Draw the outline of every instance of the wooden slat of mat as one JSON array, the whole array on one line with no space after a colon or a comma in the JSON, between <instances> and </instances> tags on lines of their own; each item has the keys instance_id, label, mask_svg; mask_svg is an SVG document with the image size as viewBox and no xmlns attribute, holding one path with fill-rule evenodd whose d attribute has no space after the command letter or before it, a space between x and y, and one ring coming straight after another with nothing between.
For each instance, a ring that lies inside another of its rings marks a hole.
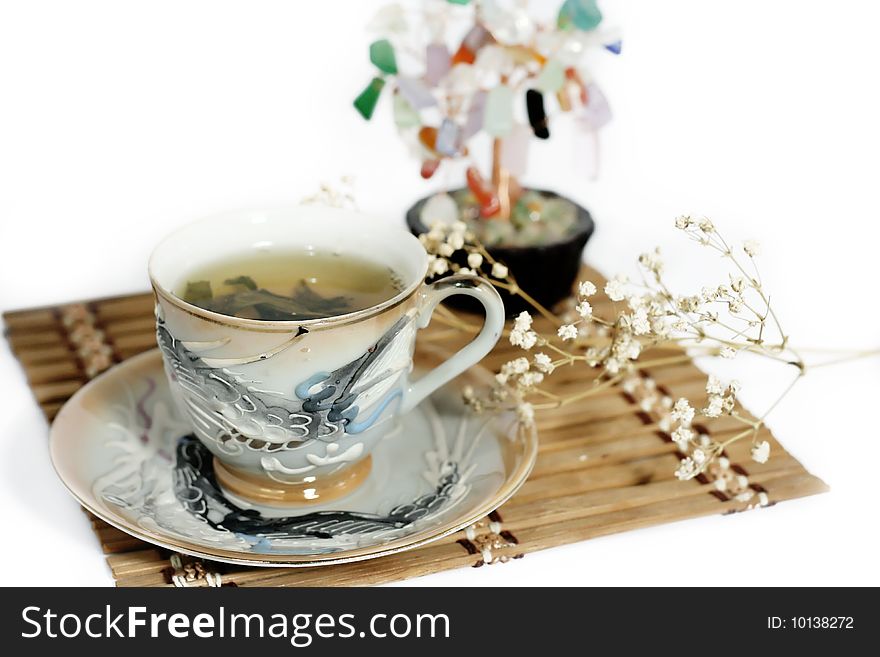
<instances>
[{"instance_id":1,"label":"wooden slat of mat","mask_svg":"<svg viewBox=\"0 0 880 657\"><path fill-rule=\"evenodd\" d=\"M520 492L492 516L504 529L491 551L493 560L518 557L528 552L622 531L709 514L742 510L746 504L720 498L710 485L696 481L680 482L672 476L679 458L674 444L618 389L609 389L594 397L537 415L541 447L535 470ZM65 400L87 381L86 366L62 321L68 307L77 305L88 311L118 361L154 347L152 295L144 294L4 314L8 341L21 362L35 396L48 419L53 418ZM199 565L220 575L223 583L240 586L289 586L377 584L463 566L483 565L480 536L471 541L461 532L419 549L365 562L307 569L251 568L206 562ZM118 586L168 586L173 581L172 553L136 539L89 515ZM764 465L749 461L747 444L734 444L727 453L741 473L747 473L754 488L766 491L773 503L825 491L825 484L807 472L765 429L761 437L771 442L772 458ZM691 363L666 363L647 372L665 394L700 400L704 395L705 375ZM455 346L469 340L469 330L451 329L440 315L420 337L420 341ZM576 389L590 373L586 366L561 369L549 380L559 393ZM503 340L483 364L493 368L522 353ZM706 430L721 437L739 428L727 417L705 423ZM601 284L602 279L595 271L586 270L583 275ZM207 585L205 577L194 576L191 585ZM597 313L608 306L607 300L596 300ZM475 317L466 319L475 331L479 322Z\"/></svg>"}]
</instances>

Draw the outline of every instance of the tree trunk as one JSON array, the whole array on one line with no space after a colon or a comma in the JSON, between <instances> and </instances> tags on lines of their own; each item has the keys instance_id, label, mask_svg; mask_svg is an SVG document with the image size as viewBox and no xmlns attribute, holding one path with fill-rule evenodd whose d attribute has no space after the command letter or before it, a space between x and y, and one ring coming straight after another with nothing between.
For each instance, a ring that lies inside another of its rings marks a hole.
<instances>
[{"instance_id":1,"label":"tree trunk","mask_svg":"<svg viewBox=\"0 0 880 657\"><path fill-rule=\"evenodd\" d=\"M508 171L501 166L501 156L502 140L497 137L493 139L492 162L492 175L491 179L493 189L499 200L500 209L497 217L506 221L510 219L511 208L510 187L510 175Z\"/></svg>"}]
</instances>

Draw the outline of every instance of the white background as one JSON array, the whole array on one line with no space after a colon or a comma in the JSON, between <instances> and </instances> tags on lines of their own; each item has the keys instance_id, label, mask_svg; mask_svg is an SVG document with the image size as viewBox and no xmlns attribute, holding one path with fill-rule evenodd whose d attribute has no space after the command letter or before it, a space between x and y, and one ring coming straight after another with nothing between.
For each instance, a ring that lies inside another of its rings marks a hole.
<instances>
[{"instance_id":1,"label":"white background","mask_svg":"<svg viewBox=\"0 0 880 657\"><path fill-rule=\"evenodd\" d=\"M0 2L0 310L146 290L145 262L152 245L174 226L207 213L235 207L291 203L344 174L355 174L360 207L399 223L406 204L445 183L458 183L454 173L426 184L394 133L386 97L369 125L351 109L351 101L371 76L364 26L378 4L364 1L25 0ZM880 103L876 89L880 12L873 2L788 0L604 0L607 21L624 29L624 54L598 57L596 75L612 103L616 118L602 135L603 166L597 182L571 167L573 147L564 126L534 149L530 183L555 188L588 205L599 223L586 257L605 272L629 271L638 252L660 243L678 280L699 287L705 255L670 227L678 213L708 214L731 239L757 238L763 243L762 273L793 342L806 347L876 347L880 341L876 289ZM770 419L778 438L811 470L830 484L833 492L755 512L665 525L535 554L504 566L453 571L416 580L423 585L618 584L880 584L877 499L879 457L877 401L880 362L877 358L810 373ZM4 527L0 550L5 584L111 585L112 580L88 523L51 472L46 449L47 428L10 352L0 349L0 502ZM747 404L759 410L787 375L745 360L735 363Z\"/></svg>"}]
</instances>

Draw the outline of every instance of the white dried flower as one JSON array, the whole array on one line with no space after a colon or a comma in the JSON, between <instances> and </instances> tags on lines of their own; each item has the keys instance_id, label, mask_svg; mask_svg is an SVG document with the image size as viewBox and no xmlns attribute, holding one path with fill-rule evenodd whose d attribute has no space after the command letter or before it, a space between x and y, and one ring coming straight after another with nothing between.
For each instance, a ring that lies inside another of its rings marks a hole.
<instances>
[{"instance_id":1,"label":"white dried flower","mask_svg":"<svg viewBox=\"0 0 880 657\"><path fill-rule=\"evenodd\" d=\"M454 254L455 250L451 244L444 242L437 247L437 253L441 256L448 258Z\"/></svg>"},{"instance_id":2,"label":"white dried flower","mask_svg":"<svg viewBox=\"0 0 880 657\"><path fill-rule=\"evenodd\" d=\"M467 267L460 267L457 272L458 274L470 276L476 276L477 274L474 270Z\"/></svg>"},{"instance_id":3,"label":"white dried flower","mask_svg":"<svg viewBox=\"0 0 880 657\"><path fill-rule=\"evenodd\" d=\"M754 257L760 254L760 244L755 240L748 240L743 243L743 251L750 257Z\"/></svg>"},{"instance_id":4,"label":"white dried flower","mask_svg":"<svg viewBox=\"0 0 880 657\"><path fill-rule=\"evenodd\" d=\"M534 361L536 368L542 372L548 373L552 373L554 368L552 360L547 354L543 353L539 353L534 356Z\"/></svg>"},{"instance_id":5,"label":"white dried flower","mask_svg":"<svg viewBox=\"0 0 880 657\"><path fill-rule=\"evenodd\" d=\"M700 230L706 233L710 233L714 232L715 228L713 223L709 218L705 218L700 221L699 226Z\"/></svg>"},{"instance_id":6,"label":"white dried flower","mask_svg":"<svg viewBox=\"0 0 880 657\"><path fill-rule=\"evenodd\" d=\"M511 344L526 350L529 350L537 344L538 336L535 331L527 330L519 330L513 329L508 337Z\"/></svg>"},{"instance_id":7,"label":"white dried flower","mask_svg":"<svg viewBox=\"0 0 880 657\"><path fill-rule=\"evenodd\" d=\"M462 233L458 232L452 232L447 239L447 244L452 247L455 251L462 249L464 245L464 237Z\"/></svg>"},{"instance_id":8,"label":"white dried flower","mask_svg":"<svg viewBox=\"0 0 880 657\"><path fill-rule=\"evenodd\" d=\"M659 247L652 252L642 253L639 257L638 261L643 267L657 275L661 274L664 268L664 264L660 256Z\"/></svg>"},{"instance_id":9,"label":"white dried flower","mask_svg":"<svg viewBox=\"0 0 880 657\"><path fill-rule=\"evenodd\" d=\"M462 396L465 401L471 401L475 399L475 391L472 385L465 385L462 389Z\"/></svg>"},{"instance_id":10,"label":"white dried flower","mask_svg":"<svg viewBox=\"0 0 880 657\"><path fill-rule=\"evenodd\" d=\"M646 308L640 308L632 314L630 319L633 332L637 335L645 335L650 333L651 325L648 318L648 314Z\"/></svg>"},{"instance_id":11,"label":"white dried flower","mask_svg":"<svg viewBox=\"0 0 880 657\"><path fill-rule=\"evenodd\" d=\"M578 286L578 295L581 297L589 297L597 293L597 289L595 284L589 281L581 281Z\"/></svg>"},{"instance_id":12,"label":"white dried flower","mask_svg":"<svg viewBox=\"0 0 880 657\"><path fill-rule=\"evenodd\" d=\"M627 304L631 310L636 310L640 308L645 307L647 302L645 297L638 295L630 295L627 299Z\"/></svg>"},{"instance_id":13,"label":"white dried flower","mask_svg":"<svg viewBox=\"0 0 880 657\"><path fill-rule=\"evenodd\" d=\"M686 230L693 224L693 220L688 216L678 216L675 221L675 227L682 230Z\"/></svg>"},{"instance_id":14,"label":"white dried flower","mask_svg":"<svg viewBox=\"0 0 880 657\"><path fill-rule=\"evenodd\" d=\"M712 418L718 417L722 414L723 406L723 398L718 395L710 395L708 401L708 406L702 410L703 415Z\"/></svg>"},{"instance_id":15,"label":"white dried flower","mask_svg":"<svg viewBox=\"0 0 880 657\"><path fill-rule=\"evenodd\" d=\"M532 327L533 319L528 311L523 311L514 319L514 325L513 330L523 331L528 330Z\"/></svg>"},{"instance_id":16,"label":"white dried flower","mask_svg":"<svg viewBox=\"0 0 880 657\"><path fill-rule=\"evenodd\" d=\"M686 450L688 444L693 437L693 434L692 430L683 426L679 426L671 435L672 439L682 451Z\"/></svg>"},{"instance_id":17,"label":"white dried flower","mask_svg":"<svg viewBox=\"0 0 880 657\"><path fill-rule=\"evenodd\" d=\"M702 305L702 299L697 295L691 296L681 297L677 300L678 306L682 311L692 313L699 311Z\"/></svg>"},{"instance_id":18,"label":"white dried flower","mask_svg":"<svg viewBox=\"0 0 880 657\"><path fill-rule=\"evenodd\" d=\"M615 345L618 354L623 357L632 360L634 360L638 358L641 352L641 343L637 340L629 336L625 336L625 339L622 340Z\"/></svg>"},{"instance_id":19,"label":"white dried flower","mask_svg":"<svg viewBox=\"0 0 880 657\"><path fill-rule=\"evenodd\" d=\"M707 456L703 450L698 448L692 452L692 457L697 464L700 465L704 464L707 460Z\"/></svg>"},{"instance_id":20,"label":"white dried flower","mask_svg":"<svg viewBox=\"0 0 880 657\"><path fill-rule=\"evenodd\" d=\"M433 256L429 256L429 269L428 271L429 275L441 275L445 273L449 270L449 262L444 258Z\"/></svg>"},{"instance_id":21,"label":"white dried flower","mask_svg":"<svg viewBox=\"0 0 880 657\"><path fill-rule=\"evenodd\" d=\"M514 321L514 325L509 336L509 340L512 345L528 350L532 348L537 343L538 337L537 333L531 330L533 320L530 314L526 311L522 311Z\"/></svg>"},{"instance_id":22,"label":"white dried flower","mask_svg":"<svg viewBox=\"0 0 880 657\"><path fill-rule=\"evenodd\" d=\"M759 463L766 463L769 457L770 451L770 445L768 441L764 440L752 447L751 452L751 456L753 460Z\"/></svg>"},{"instance_id":23,"label":"white dried flower","mask_svg":"<svg viewBox=\"0 0 880 657\"><path fill-rule=\"evenodd\" d=\"M578 334L578 330L576 326L569 324L565 324L560 326L557 332L558 337L565 341L573 340L577 338Z\"/></svg>"},{"instance_id":24,"label":"white dried flower","mask_svg":"<svg viewBox=\"0 0 880 657\"><path fill-rule=\"evenodd\" d=\"M729 359L733 359L736 355L736 351L732 347L728 346L722 346L720 349L719 354L722 358Z\"/></svg>"},{"instance_id":25,"label":"white dried flower","mask_svg":"<svg viewBox=\"0 0 880 657\"><path fill-rule=\"evenodd\" d=\"M535 386L541 383L544 378L544 374L540 372L534 372L530 371L520 375L519 384L521 387L528 388Z\"/></svg>"},{"instance_id":26,"label":"white dried flower","mask_svg":"<svg viewBox=\"0 0 880 657\"><path fill-rule=\"evenodd\" d=\"M651 324L651 329L659 338L667 338L672 330L672 327L668 321L661 317L652 319Z\"/></svg>"},{"instance_id":27,"label":"white dried flower","mask_svg":"<svg viewBox=\"0 0 880 657\"><path fill-rule=\"evenodd\" d=\"M492 267L491 274L494 278L502 279L507 277L509 272L506 266L499 262L495 262Z\"/></svg>"},{"instance_id":28,"label":"white dried flower","mask_svg":"<svg viewBox=\"0 0 880 657\"><path fill-rule=\"evenodd\" d=\"M604 290L611 301L622 301L625 297L625 286L627 279L622 276L617 276L606 283Z\"/></svg>"},{"instance_id":29,"label":"white dried flower","mask_svg":"<svg viewBox=\"0 0 880 657\"><path fill-rule=\"evenodd\" d=\"M706 386L706 392L710 394L719 395L723 394L724 390L725 390L723 385L717 377L713 375L709 375Z\"/></svg>"},{"instance_id":30,"label":"white dried flower","mask_svg":"<svg viewBox=\"0 0 880 657\"><path fill-rule=\"evenodd\" d=\"M467 223L461 220L457 220L451 224L451 231L454 233L458 233L463 235L467 230Z\"/></svg>"},{"instance_id":31,"label":"white dried flower","mask_svg":"<svg viewBox=\"0 0 880 657\"><path fill-rule=\"evenodd\" d=\"M518 420L526 426L530 426L534 424L534 410L532 405L527 402L520 402L517 406L516 411Z\"/></svg>"},{"instance_id":32,"label":"white dried flower","mask_svg":"<svg viewBox=\"0 0 880 657\"><path fill-rule=\"evenodd\" d=\"M575 310L581 318L588 319L592 316L593 310L592 306L589 302L584 300L580 302L576 305Z\"/></svg>"},{"instance_id":33,"label":"white dried flower","mask_svg":"<svg viewBox=\"0 0 880 657\"><path fill-rule=\"evenodd\" d=\"M475 270L480 268L482 264L483 260L483 256L479 253L471 253L468 255L467 262L469 267Z\"/></svg>"},{"instance_id":34,"label":"white dried flower","mask_svg":"<svg viewBox=\"0 0 880 657\"><path fill-rule=\"evenodd\" d=\"M675 472L675 476L681 481L692 479L698 473L695 461L692 458L688 457L681 461L678 468Z\"/></svg>"},{"instance_id":35,"label":"white dried flower","mask_svg":"<svg viewBox=\"0 0 880 657\"><path fill-rule=\"evenodd\" d=\"M673 420L677 421L684 426L690 426L693 420L696 411L690 406L689 401L685 398L680 398L673 407L671 415Z\"/></svg>"}]
</instances>

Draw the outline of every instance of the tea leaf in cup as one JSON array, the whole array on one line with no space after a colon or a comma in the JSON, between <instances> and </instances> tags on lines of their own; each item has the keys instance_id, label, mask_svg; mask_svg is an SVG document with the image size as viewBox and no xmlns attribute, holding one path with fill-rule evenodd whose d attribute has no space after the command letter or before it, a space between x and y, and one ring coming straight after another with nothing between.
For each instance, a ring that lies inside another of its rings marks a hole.
<instances>
[{"instance_id":1,"label":"tea leaf in cup","mask_svg":"<svg viewBox=\"0 0 880 657\"><path fill-rule=\"evenodd\" d=\"M342 312L346 312L350 310L350 300L344 296L324 297L317 293L307 284L305 280L301 280L293 293L292 298L295 302L318 313L335 314Z\"/></svg>"},{"instance_id":2,"label":"tea leaf in cup","mask_svg":"<svg viewBox=\"0 0 880 657\"><path fill-rule=\"evenodd\" d=\"M249 276L244 275L224 280L224 284L234 286L240 285L250 290L256 290L258 287L254 280Z\"/></svg>"},{"instance_id":3,"label":"tea leaf in cup","mask_svg":"<svg viewBox=\"0 0 880 657\"><path fill-rule=\"evenodd\" d=\"M213 297L210 281L188 281L183 296L185 302L196 304L202 303L206 301L210 301Z\"/></svg>"}]
</instances>

